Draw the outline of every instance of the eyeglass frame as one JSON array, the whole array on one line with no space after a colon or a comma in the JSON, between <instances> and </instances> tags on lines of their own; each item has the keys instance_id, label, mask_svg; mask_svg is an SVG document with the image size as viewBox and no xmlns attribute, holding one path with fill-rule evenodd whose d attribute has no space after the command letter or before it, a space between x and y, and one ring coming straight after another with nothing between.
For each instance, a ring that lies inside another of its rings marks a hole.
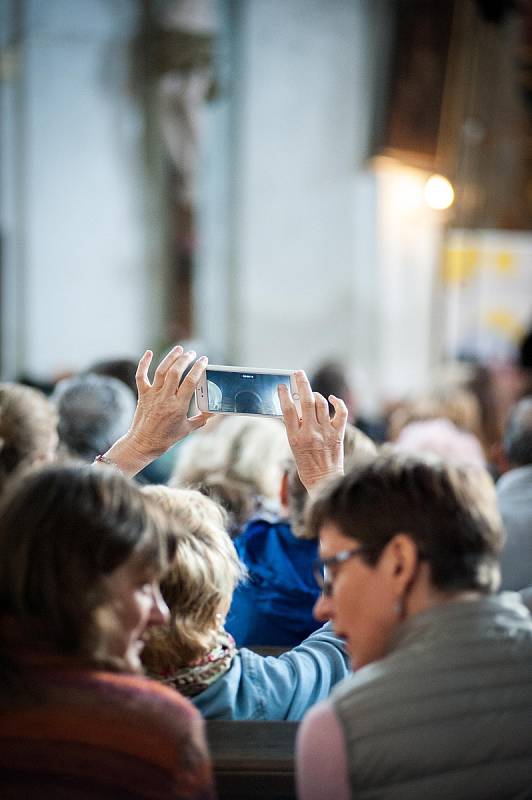
<instances>
[{"instance_id":1,"label":"eyeglass frame","mask_svg":"<svg viewBox=\"0 0 532 800\"><path fill-rule=\"evenodd\" d=\"M325 571L332 566L339 565L345 563L351 559L368 552L367 546L361 546L341 551L334 555L324 559L320 558L315 559L313 563L312 569L314 577L324 597L331 597L333 589L333 582L332 578L326 576Z\"/></svg>"}]
</instances>

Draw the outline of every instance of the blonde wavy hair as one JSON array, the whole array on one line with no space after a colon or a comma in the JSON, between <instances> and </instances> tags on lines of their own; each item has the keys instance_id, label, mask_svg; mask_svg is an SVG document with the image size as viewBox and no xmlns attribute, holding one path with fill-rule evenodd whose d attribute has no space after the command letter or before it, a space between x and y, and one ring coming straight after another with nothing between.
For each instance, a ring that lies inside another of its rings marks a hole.
<instances>
[{"instance_id":1,"label":"blonde wavy hair","mask_svg":"<svg viewBox=\"0 0 532 800\"><path fill-rule=\"evenodd\" d=\"M170 611L170 619L167 624L153 629L144 650L142 659L149 673L158 674L167 669L175 669L192 664L213 648L217 633L223 623L223 615L229 606L236 585L247 573L226 530L226 513L216 502L195 490L170 488L163 486L145 486L142 490L171 515L178 524L175 557L161 584L161 591Z\"/></svg>"},{"instance_id":2,"label":"blonde wavy hair","mask_svg":"<svg viewBox=\"0 0 532 800\"><path fill-rule=\"evenodd\" d=\"M57 429L58 415L53 406L40 391L23 385L10 383L0 383L0 495L4 490L10 478L15 474L36 465L40 462L44 463L52 460L57 446Z\"/></svg>"}]
</instances>

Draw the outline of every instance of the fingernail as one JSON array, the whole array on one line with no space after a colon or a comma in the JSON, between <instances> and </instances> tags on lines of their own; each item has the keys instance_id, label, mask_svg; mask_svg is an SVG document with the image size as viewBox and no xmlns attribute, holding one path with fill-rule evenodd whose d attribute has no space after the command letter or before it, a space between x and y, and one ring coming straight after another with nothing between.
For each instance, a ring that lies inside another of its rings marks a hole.
<instances>
[{"instance_id":1,"label":"fingernail","mask_svg":"<svg viewBox=\"0 0 532 800\"><path fill-rule=\"evenodd\" d=\"M205 356L203 356L199 358L197 363L204 364L205 364L208 362L208 358Z\"/></svg>"}]
</instances>

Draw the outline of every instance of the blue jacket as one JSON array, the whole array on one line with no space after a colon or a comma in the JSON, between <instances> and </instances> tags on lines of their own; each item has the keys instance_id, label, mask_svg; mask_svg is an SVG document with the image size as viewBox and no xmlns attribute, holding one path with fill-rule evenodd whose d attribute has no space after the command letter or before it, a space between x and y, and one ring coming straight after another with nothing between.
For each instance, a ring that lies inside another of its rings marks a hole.
<instances>
[{"instance_id":1,"label":"blue jacket","mask_svg":"<svg viewBox=\"0 0 532 800\"><path fill-rule=\"evenodd\" d=\"M328 696L334 685L350 674L350 663L343 641L333 633L331 624L327 623L298 646L278 657L263 657L245 648L237 652L229 670L199 694L190 699L206 719L264 720L300 720L309 707Z\"/></svg>"},{"instance_id":2,"label":"blue jacket","mask_svg":"<svg viewBox=\"0 0 532 800\"><path fill-rule=\"evenodd\" d=\"M261 518L250 521L240 536L234 540L239 555L249 571L249 579L236 588L225 627L233 636L238 646L252 645L295 646L320 626L311 613L320 591L312 573L312 565L317 556L318 541L297 539L286 522Z\"/></svg>"}]
</instances>

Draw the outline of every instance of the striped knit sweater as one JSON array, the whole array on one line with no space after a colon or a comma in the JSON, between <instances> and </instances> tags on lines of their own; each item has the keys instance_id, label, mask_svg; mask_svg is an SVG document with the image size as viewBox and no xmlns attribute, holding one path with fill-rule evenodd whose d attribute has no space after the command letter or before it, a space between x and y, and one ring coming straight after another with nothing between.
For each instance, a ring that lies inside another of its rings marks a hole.
<instances>
[{"instance_id":1,"label":"striped knit sweater","mask_svg":"<svg viewBox=\"0 0 532 800\"><path fill-rule=\"evenodd\" d=\"M176 692L142 677L91 670L57 659L36 665L22 674L28 690L15 698L3 700L0 712L0 796L5 800L16 798L47 800L141 800L210 800L215 796L202 719L191 703Z\"/></svg>"}]
</instances>

